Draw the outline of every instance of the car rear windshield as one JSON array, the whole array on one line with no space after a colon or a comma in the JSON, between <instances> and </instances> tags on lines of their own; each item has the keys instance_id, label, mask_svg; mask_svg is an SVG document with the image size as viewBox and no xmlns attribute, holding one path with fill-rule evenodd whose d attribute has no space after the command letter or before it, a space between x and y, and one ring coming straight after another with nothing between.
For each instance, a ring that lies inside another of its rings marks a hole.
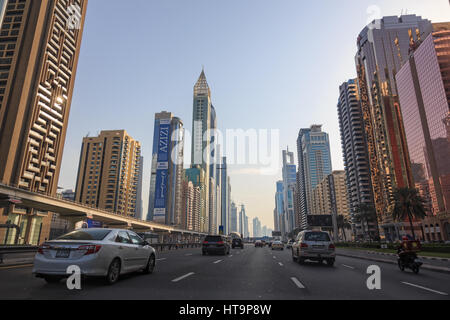
<instances>
[{"instance_id":1,"label":"car rear windshield","mask_svg":"<svg viewBox=\"0 0 450 320\"><path fill-rule=\"evenodd\" d=\"M79 230L71 232L56 239L57 240L85 240L100 241L104 239L110 232L110 230L96 230L82 229L84 230Z\"/></svg>"},{"instance_id":2,"label":"car rear windshield","mask_svg":"<svg viewBox=\"0 0 450 320\"><path fill-rule=\"evenodd\" d=\"M207 236L205 239L205 241L210 242L219 242L223 241L222 237L220 236Z\"/></svg>"},{"instance_id":3,"label":"car rear windshield","mask_svg":"<svg viewBox=\"0 0 450 320\"><path fill-rule=\"evenodd\" d=\"M328 234L323 232L310 232L305 234L305 241L318 241L329 242L330 240L330 238Z\"/></svg>"}]
</instances>

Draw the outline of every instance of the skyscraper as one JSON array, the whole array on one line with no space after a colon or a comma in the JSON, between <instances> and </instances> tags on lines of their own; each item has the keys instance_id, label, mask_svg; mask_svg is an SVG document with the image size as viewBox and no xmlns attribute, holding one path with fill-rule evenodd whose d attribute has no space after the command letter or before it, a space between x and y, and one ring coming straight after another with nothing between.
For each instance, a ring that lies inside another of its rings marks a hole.
<instances>
[{"instance_id":1,"label":"skyscraper","mask_svg":"<svg viewBox=\"0 0 450 320\"><path fill-rule=\"evenodd\" d=\"M139 172L136 191L136 218L143 220L147 219L144 215L143 208L142 191L143 193L143 181L144 161L144 157L141 157L139 163Z\"/></svg>"},{"instance_id":2,"label":"skyscraper","mask_svg":"<svg viewBox=\"0 0 450 320\"><path fill-rule=\"evenodd\" d=\"M206 195L205 204L207 209L207 213L206 217L202 217L202 230L208 231L209 226L209 214L210 208L209 203L210 175L211 177L210 168L211 160L212 156L211 149L212 132L211 131L215 124L215 113L212 108L211 93L210 89L208 85L204 71L202 70L200 77L194 87L193 118L191 161L192 166L196 165L200 165L204 171L206 181L204 182Z\"/></svg>"},{"instance_id":3,"label":"skyscraper","mask_svg":"<svg viewBox=\"0 0 450 320\"><path fill-rule=\"evenodd\" d=\"M205 219L207 216L207 209L205 200L207 197L205 182L205 173L202 167L198 165L194 165L193 167L185 170L186 179L192 183L194 187L194 206L193 215L191 219L191 224L195 231L208 232L205 228Z\"/></svg>"},{"instance_id":4,"label":"skyscraper","mask_svg":"<svg viewBox=\"0 0 450 320\"><path fill-rule=\"evenodd\" d=\"M232 200L231 205L230 224L230 228L229 233L234 232L238 232L238 220L237 207L235 203Z\"/></svg>"},{"instance_id":5,"label":"skyscraper","mask_svg":"<svg viewBox=\"0 0 450 320\"><path fill-rule=\"evenodd\" d=\"M276 184L275 204L274 217L274 225L275 231L280 231L283 235L286 231L285 232L284 213L284 185L283 181L278 181Z\"/></svg>"},{"instance_id":6,"label":"skyscraper","mask_svg":"<svg viewBox=\"0 0 450 320\"><path fill-rule=\"evenodd\" d=\"M227 171L227 160L224 156L221 164L217 164L218 172L219 170L220 179L221 193L220 191L221 205L220 224L223 228L224 234L228 234L229 207L230 196L229 193L230 190L229 185L229 179Z\"/></svg>"},{"instance_id":7,"label":"skyscraper","mask_svg":"<svg viewBox=\"0 0 450 320\"><path fill-rule=\"evenodd\" d=\"M410 39L409 32L413 29L413 37L427 37L432 31L431 22L414 15L406 15L399 17L385 17L364 28L360 34L357 41L358 49L355 60L357 69L359 93L362 108L368 153L375 207L377 211L380 230L380 235L383 236L383 225L392 223L393 193L396 188L412 186L412 179L397 91L395 80L395 75L400 69L410 49Z\"/></svg>"},{"instance_id":8,"label":"skyscraper","mask_svg":"<svg viewBox=\"0 0 450 320\"><path fill-rule=\"evenodd\" d=\"M184 146L184 134L183 123L179 118L175 117L169 112L162 112L155 114L155 119L150 186L149 202L148 209L147 220L169 225L181 226L182 222L182 190L183 168Z\"/></svg>"},{"instance_id":9,"label":"skyscraper","mask_svg":"<svg viewBox=\"0 0 450 320\"><path fill-rule=\"evenodd\" d=\"M322 125L313 125L309 128L301 129L297 140L298 162L297 188L300 206L300 216L298 219L301 223L299 227L303 229L307 228L307 216L311 213L312 191L323 179L331 173L332 169L330 149L329 138L328 134L322 131Z\"/></svg>"},{"instance_id":10,"label":"skyscraper","mask_svg":"<svg viewBox=\"0 0 450 320\"><path fill-rule=\"evenodd\" d=\"M41 1L29 0L17 1L9 0L0 2L1 23L0 42L0 106L0 179L2 183L15 185L23 189L52 195L56 195L59 175L75 80L79 54L88 0L64 1ZM18 207L12 205L7 208L0 208L0 224L7 222L21 227L20 241L29 244L37 244L49 236L51 214ZM70 5L78 8L77 25L72 25L68 11ZM9 238L15 239L14 231L10 231ZM4 228L0 232L0 239L4 239Z\"/></svg>"},{"instance_id":11,"label":"skyscraper","mask_svg":"<svg viewBox=\"0 0 450 320\"><path fill-rule=\"evenodd\" d=\"M136 217L137 195L137 187L140 173L141 149L140 143L127 134L126 130L114 130L110 131L103 131L96 137L85 137L82 144L77 179L75 201L131 217Z\"/></svg>"},{"instance_id":12,"label":"skyscraper","mask_svg":"<svg viewBox=\"0 0 450 320\"><path fill-rule=\"evenodd\" d=\"M415 186L423 197L431 204L428 208L428 218L423 221L426 240L431 241L450 241L450 137L448 129L450 112L450 78L449 74L450 58L450 23L436 25L437 30L425 38L413 39L411 34L411 54L405 64L396 75L397 85L411 164L412 174ZM398 233L396 229L386 229L387 236L393 240ZM416 223L416 234L420 234L421 228L420 224ZM406 222L404 229L411 229Z\"/></svg>"},{"instance_id":13,"label":"skyscraper","mask_svg":"<svg viewBox=\"0 0 450 320\"><path fill-rule=\"evenodd\" d=\"M357 84L357 80L350 80L341 85L339 90L340 94L338 102L338 113L345 170L350 210L352 216L356 215L357 207L361 204L373 205L373 192L371 182L371 178L365 131L364 128L364 121ZM353 221L354 228L356 235L363 235L361 224ZM370 227L374 229L375 225Z\"/></svg>"},{"instance_id":14,"label":"skyscraper","mask_svg":"<svg viewBox=\"0 0 450 320\"><path fill-rule=\"evenodd\" d=\"M294 208L294 202L296 183L296 167L294 159L294 154L287 149L282 151L283 159L283 165L282 169L283 181L283 185L284 223L283 221L285 232L288 233L296 228Z\"/></svg>"}]
</instances>

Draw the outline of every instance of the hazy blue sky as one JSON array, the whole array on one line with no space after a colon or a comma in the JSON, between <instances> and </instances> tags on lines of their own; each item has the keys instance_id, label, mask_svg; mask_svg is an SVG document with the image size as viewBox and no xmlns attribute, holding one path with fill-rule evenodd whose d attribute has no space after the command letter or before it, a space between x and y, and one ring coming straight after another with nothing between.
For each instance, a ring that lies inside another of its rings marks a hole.
<instances>
[{"instance_id":1,"label":"hazy blue sky","mask_svg":"<svg viewBox=\"0 0 450 320\"><path fill-rule=\"evenodd\" d=\"M124 129L143 144L144 168L144 210L147 209L154 113L166 110L183 119L186 129L192 130L192 101L193 87L204 65L219 123L219 128L266 129L280 129L280 145L296 152L296 140L299 129L316 123L324 125L324 130L329 132L333 157L333 169L343 169L336 105L339 84L355 76L354 59L357 35L374 14L399 15L407 10L435 22L450 21L450 9L448 0L397 0L393 1L361 0L322 1L276 0L90 0L89 5L60 180L61 187L74 189L82 138L88 134L95 135L101 130ZM231 175L232 197L238 204L245 203L250 218L257 216L269 227L273 226L275 182L281 178L281 172L272 176L247 174L235 167ZM380 10L368 10L373 4Z\"/></svg>"}]
</instances>

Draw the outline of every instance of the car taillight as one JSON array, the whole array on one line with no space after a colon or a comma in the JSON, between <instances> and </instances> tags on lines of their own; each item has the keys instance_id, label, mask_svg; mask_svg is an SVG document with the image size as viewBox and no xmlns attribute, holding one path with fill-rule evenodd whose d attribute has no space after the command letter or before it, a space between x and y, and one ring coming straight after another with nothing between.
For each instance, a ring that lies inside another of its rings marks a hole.
<instances>
[{"instance_id":1,"label":"car taillight","mask_svg":"<svg viewBox=\"0 0 450 320\"><path fill-rule=\"evenodd\" d=\"M46 250L50 248L50 246L46 245L42 244L44 245L41 245L38 249L38 253L43 255L44 254L44 250Z\"/></svg>"},{"instance_id":2,"label":"car taillight","mask_svg":"<svg viewBox=\"0 0 450 320\"><path fill-rule=\"evenodd\" d=\"M308 248L308 245L305 243L301 243L300 247L303 248Z\"/></svg>"},{"instance_id":3,"label":"car taillight","mask_svg":"<svg viewBox=\"0 0 450 320\"><path fill-rule=\"evenodd\" d=\"M101 249L101 245L84 245L79 247L78 250L82 251L86 251L85 254L85 255L89 255L97 253Z\"/></svg>"},{"instance_id":4,"label":"car taillight","mask_svg":"<svg viewBox=\"0 0 450 320\"><path fill-rule=\"evenodd\" d=\"M208 241L204 241L203 244L208 244Z\"/></svg>"},{"instance_id":5,"label":"car taillight","mask_svg":"<svg viewBox=\"0 0 450 320\"><path fill-rule=\"evenodd\" d=\"M330 250L335 250L335 245L334 244L330 244L329 247Z\"/></svg>"},{"instance_id":6,"label":"car taillight","mask_svg":"<svg viewBox=\"0 0 450 320\"><path fill-rule=\"evenodd\" d=\"M219 245L223 245L225 243L223 241L219 241L218 243Z\"/></svg>"}]
</instances>

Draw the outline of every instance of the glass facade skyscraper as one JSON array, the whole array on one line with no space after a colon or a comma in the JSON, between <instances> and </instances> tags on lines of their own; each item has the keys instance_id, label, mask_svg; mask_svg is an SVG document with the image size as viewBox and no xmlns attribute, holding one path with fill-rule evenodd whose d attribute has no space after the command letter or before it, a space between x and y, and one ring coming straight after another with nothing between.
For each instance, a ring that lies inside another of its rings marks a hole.
<instances>
[{"instance_id":1,"label":"glass facade skyscraper","mask_svg":"<svg viewBox=\"0 0 450 320\"><path fill-rule=\"evenodd\" d=\"M301 129L297 140L298 164L297 186L300 208L299 212L301 224L299 227L304 229L307 228L307 216L311 214L312 192L315 187L327 176L332 173L331 157L329 139L329 135L322 131L322 125L313 125L309 128Z\"/></svg>"},{"instance_id":2,"label":"glass facade skyscraper","mask_svg":"<svg viewBox=\"0 0 450 320\"><path fill-rule=\"evenodd\" d=\"M296 167L294 159L294 154L288 150L283 150L282 157L283 155L283 169L282 167L284 198L284 232L288 233L295 229L294 197L295 196L296 180Z\"/></svg>"},{"instance_id":3,"label":"glass facade skyscraper","mask_svg":"<svg viewBox=\"0 0 450 320\"><path fill-rule=\"evenodd\" d=\"M450 137L449 133L450 95L446 88L450 88L450 79L448 75L450 68L450 22L446 28L442 29L415 43L418 47L411 55L409 59L398 73L396 77L410 159L413 178L416 187L424 198L428 200L429 206L427 207L429 218L424 221L426 240L433 241L450 240ZM435 232L434 226L438 226L439 232ZM431 225L433 225L433 230L431 233Z\"/></svg>"}]
</instances>

